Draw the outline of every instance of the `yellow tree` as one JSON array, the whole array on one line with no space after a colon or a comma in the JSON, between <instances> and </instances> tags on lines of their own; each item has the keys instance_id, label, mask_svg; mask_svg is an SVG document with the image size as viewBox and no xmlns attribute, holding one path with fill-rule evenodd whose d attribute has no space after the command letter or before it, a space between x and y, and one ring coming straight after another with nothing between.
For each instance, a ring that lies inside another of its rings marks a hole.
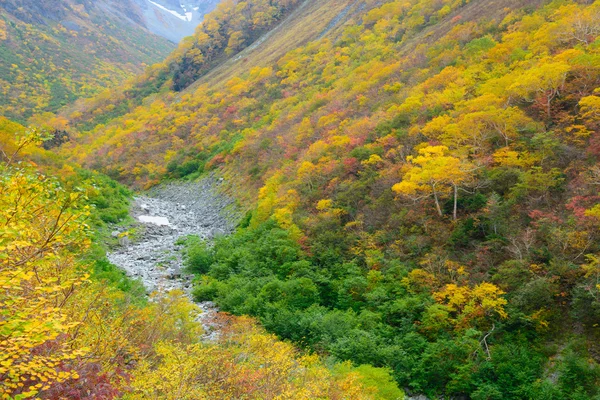
<instances>
[{"instance_id":1,"label":"yellow tree","mask_svg":"<svg viewBox=\"0 0 600 400\"><path fill-rule=\"evenodd\" d=\"M573 42L582 44L586 46L593 42L600 33L600 8L596 3L583 9L576 4L570 4L559 8L556 12L555 16L561 23L557 29L558 37L565 42Z\"/></svg>"},{"instance_id":2,"label":"yellow tree","mask_svg":"<svg viewBox=\"0 0 600 400\"><path fill-rule=\"evenodd\" d=\"M278 340L275 336L266 333L247 317L233 317L224 323L218 341L214 343L195 343L187 345L170 342L160 342L154 345L157 357L143 360L136 365L130 386L132 391L124 397L131 400L144 399L190 400L213 399L330 399L364 400L381 398L378 387L365 380L361 370L344 364L337 374L324 366L316 355L301 355L291 344ZM385 370L378 370L379 374L389 378ZM397 396L403 395L397 387L394 391Z\"/></svg>"},{"instance_id":3,"label":"yellow tree","mask_svg":"<svg viewBox=\"0 0 600 400\"><path fill-rule=\"evenodd\" d=\"M600 259L598 256L591 254L587 254L586 258L588 262L582 266L585 276L589 280L582 286L596 301L600 300Z\"/></svg>"},{"instance_id":4,"label":"yellow tree","mask_svg":"<svg viewBox=\"0 0 600 400\"><path fill-rule=\"evenodd\" d=\"M82 193L65 191L58 182L20 166L11 167L9 163L14 161L16 153L4 153L4 163L0 165L0 398L31 398L55 383L77 378L77 373L69 367L74 359L84 355L85 349L73 349L68 342L69 333L77 324L66 311L68 303L80 286L86 282L87 276L76 267L75 253L82 251L89 245L86 223L88 210L81 200ZM25 143L38 141L39 135L35 132L19 140L17 148L23 148Z\"/></svg>"},{"instance_id":5,"label":"yellow tree","mask_svg":"<svg viewBox=\"0 0 600 400\"><path fill-rule=\"evenodd\" d=\"M579 104L580 108L580 115L583 120L591 126L597 125L600 118L600 97L595 95L591 96L584 97L580 100ZM599 94L600 94L600 90L597 89Z\"/></svg>"},{"instance_id":6,"label":"yellow tree","mask_svg":"<svg viewBox=\"0 0 600 400\"><path fill-rule=\"evenodd\" d=\"M0 41L6 40L7 39L7 35L6 24L4 20L0 20Z\"/></svg>"},{"instance_id":7,"label":"yellow tree","mask_svg":"<svg viewBox=\"0 0 600 400\"><path fill-rule=\"evenodd\" d=\"M433 197L438 214L443 217L443 213L440 203L440 198L451 193L453 197L453 219L457 220L457 206L458 190L472 180L475 167L470 162L450 154L448 147L444 146L426 146L418 150L419 155L415 157L409 156L402 181L393 186L392 190L398 194L410 196L416 200Z\"/></svg>"},{"instance_id":8,"label":"yellow tree","mask_svg":"<svg viewBox=\"0 0 600 400\"><path fill-rule=\"evenodd\" d=\"M547 114L548 118L552 118L552 113L551 106L553 99L559 96L563 88L568 74L571 69L570 65L562 61L552 62L549 60L545 60L537 66L521 73L512 85L508 89L509 94L529 102L538 104L544 108Z\"/></svg>"},{"instance_id":9,"label":"yellow tree","mask_svg":"<svg viewBox=\"0 0 600 400\"><path fill-rule=\"evenodd\" d=\"M484 282L474 287L464 286L460 286L453 283L445 286L441 291L433 293L433 297L437 302L446 306L456 317L456 322L460 327L464 327L482 320L488 317L497 316L501 318L507 318L507 314L504 307L508 302L502 296L506 293L493 284Z\"/></svg>"}]
</instances>

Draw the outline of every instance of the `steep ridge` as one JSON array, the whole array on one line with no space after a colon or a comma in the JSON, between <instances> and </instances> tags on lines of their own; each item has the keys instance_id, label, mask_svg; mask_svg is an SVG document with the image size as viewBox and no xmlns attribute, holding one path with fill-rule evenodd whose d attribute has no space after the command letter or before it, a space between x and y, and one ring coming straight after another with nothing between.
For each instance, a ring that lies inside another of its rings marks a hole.
<instances>
[{"instance_id":1,"label":"steep ridge","mask_svg":"<svg viewBox=\"0 0 600 400\"><path fill-rule=\"evenodd\" d=\"M276 8L264 2L254 2L252 7L244 3L248 10L233 10L233 3L222 4L200 28L200 33L184 42L165 62L155 65L144 74L123 87L101 96L76 103L74 107L67 108L60 114L68 119L73 126L85 131L122 115L146 101L154 99L157 94L161 97L168 96L171 90L180 91L195 83L200 77L202 81L210 78L212 84L221 85L226 77L244 70L260 61L262 66L266 60L274 60L284 55L288 51L315 37L318 32L325 27L349 1L343 0L331 0L324 2L291 0L280 5ZM262 17L250 24L244 14L253 12ZM227 74L211 79L217 73ZM267 38L271 38L268 44L262 45ZM247 58L247 52L252 52L253 56ZM252 60L249 65L245 65L248 60ZM281 18L286 19L282 24ZM234 41L229 35L233 35Z\"/></svg>"},{"instance_id":2,"label":"steep ridge","mask_svg":"<svg viewBox=\"0 0 600 400\"><path fill-rule=\"evenodd\" d=\"M215 89L223 86L233 77L244 73L255 67L263 67L275 63L288 52L318 38L325 32L345 22L343 17L347 17L349 8L356 5L356 1L343 0L325 1L305 0L284 20L271 30L259 38L250 46L228 60L214 68L195 82L194 86L206 84Z\"/></svg>"},{"instance_id":3,"label":"steep ridge","mask_svg":"<svg viewBox=\"0 0 600 400\"><path fill-rule=\"evenodd\" d=\"M207 72L192 83L188 90L175 91L167 70L174 71L186 69L180 65L185 63L183 55L190 51L190 44L183 44L165 63L153 66L152 71L136 79L131 88L119 90L78 103L76 107L67 109L60 115L69 120L70 124L81 131L90 131L96 126L107 132L100 135L96 132L80 135L78 140L96 150L76 150L68 151L78 155L77 161L85 163L85 154L93 154L102 145L102 152L121 142L113 139L114 132L122 132L115 125L126 119L131 123L136 120L136 138L154 134L146 131L145 126L153 126L152 131L159 129L177 131L177 136L185 141L191 128L187 126L180 130L170 119L163 119L158 125L146 123L146 113L155 107L170 107L173 113L177 113L190 102L186 112L195 115L200 105L213 108L225 96L229 96L228 103L239 94L247 95L247 81L256 87L271 78L260 73L258 69L263 68L266 75L274 63L280 70L285 60L300 55L304 45L311 53L320 46L325 49L321 55L333 56L333 49L328 46L329 40L343 42L343 24L359 27L365 14L369 19L369 11L379 5L384 4L370 19L369 26L374 25L379 15L389 13L386 18L403 18L406 13L405 25L410 24L415 25L406 32L399 32L402 36L394 51L405 63L410 63L409 72L416 67L426 68L429 61L426 48L463 25L467 31L470 24L488 23L490 16L496 24L512 12L517 13L527 7L533 7L539 3L525 0L488 1L467 3L455 2L452 7L438 4L432 10L427 2L417 2L406 6L408 11L395 16L396 9L389 6L395 3L384 1L356 2L348 0L329 0L321 2L310 0L304 0L287 18L284 23L277 24L272 30L257 38L249 47L217 64L206 64ZM153 181L166 171L166 163L159 161L169 145L161 142L161 150L152 151L155 160L146 171L152 171ZM259 89L249 93L249 97L263 97L259 105L274 102L285 104L280 98L270 99ZM389 62L388 69L383 72L386 78L393 79L400 66L399 62L393 65ZM115 118L141 105L143 101L147 106L137 111L145 116L141 118L134 112L119 120ZM221 122L231 119L231 113L225 112L227 107L217 106ZM137 158L120 149L115 152L132 163L137 162ZM339 31L327 26L341 14L346 14L346 20L338 20ZM326 30L330 30L324 42L310 42L316 39ZM429 23L418 12L431 12ZM296 92L308 92L307 87L293 88ZM234 127L238 132L253 124L248 122L242 128ZM386 91L383 96L391 97L396 92ZM469 38L476 36L477 32L466 32ZM377 48L373 52L375 57L382 57ZM216 127L210 133L217 136L219 131ZM385 85L378 82L372 86L376 88ZM337 92L344 92L347 86L343 88L337 88ZM190 122L190 118L183 118L182 123ZM395 27L395 31L399 29L407 31L405 27ZM130 172L133 168L125 168L122 172ZM275 91L274 95L281 96L281 91ZM215 18L226 26L227 20L219 20ZM442 11L444 18L436 17ZM366 62L361 59L357 67ZM194 96L200 96L196 100L190 101ZM323 63L316 68L323 70ZM397 38L385 38L398 42ZM153 159L149 153L147 162ZM109 171L112 176L117 177L113 171ZM105 129L107 123L114 124ZM230 151L234 143L229 144ZM138 145L130 149L139 149ZM389 59L389 52L384 55ZM203 93L210 93L204 98ZM107 146L105 140L112 144ZM330 102L326 97L325 104Z\"/></svg>"},{"instance_id":4,"label":"steep ridge","mask_svg":"<svg viewBox=\"0 0 600 400\"><path fill-rule=\"evenodd\" d=\"M332 1L300 3L272 33L258 35L239 54L223 52L209 64L200 62L190 70L188 60L200 42L183 44L171 59L135 83L139 89L159 82L157 90L124 93L108 101L82 102L70 121L84 131L61 151L130 185L147 188L166 178L193 177L218 168L239 200L251 210L236 233L204 251L194 294L197 300L213 300L226 312L255 315L267 329L286 339L341 360L391 368L398 383L417 394L478 399L588 399L598 395L600 376L597 325L600 321L597 285L599 273L598 120L600 109L600 2L483 1L479 2L391 1L340 2ZM189 78L180 87L170 80L176 70ZM106 112L113 104L127 103L117 115ZM341 14L339 25L328 30Z\"/></svg>"}]
</instances>

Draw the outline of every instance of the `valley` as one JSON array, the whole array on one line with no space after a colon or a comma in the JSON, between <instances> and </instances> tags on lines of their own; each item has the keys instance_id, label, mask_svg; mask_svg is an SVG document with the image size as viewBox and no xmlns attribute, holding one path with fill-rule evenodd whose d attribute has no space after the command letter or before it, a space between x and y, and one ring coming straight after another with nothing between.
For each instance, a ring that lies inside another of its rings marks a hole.
<instances>
[{"instance_id":1,"label":"valley","mask_svg":"<svg viewBox=\"0 0 600 400\"><path fill-rule=\"evenodd\" d=\"M586 400L600 397L600 194L600 0L238 0L216 1L127 0L53 0L53 4L0 0L0 394L6 398L241 399L343 399Z\"/></svg>"},{"instance_id":2,"label":"valley","mask_svg":"<svg viewBox=\"0 0 600 400\"><path fill-rule=\"evenodd\" d=\"M231 200L227 200L218 195L214 178L208 178L191 184L170 184L153 189L150 196L135 196L130 214L137 221L135 225L122 232L116 231L110 232L115 237L120 238L121 246L107 256L110 262L123 269L134 279L140 279L149 292L167 292L173 289L183 289L188 293L191 289L191 283L188 275L183 272L184 266L181 252L183 245L179 243L192 234L203 240L210 240L216 236L230 234L234 229L236 222L236 212L225 214L225 208L231 205ZM133 242L128 238L127 230L135 230L135 238Z\"/></svg>"}]
</instances>

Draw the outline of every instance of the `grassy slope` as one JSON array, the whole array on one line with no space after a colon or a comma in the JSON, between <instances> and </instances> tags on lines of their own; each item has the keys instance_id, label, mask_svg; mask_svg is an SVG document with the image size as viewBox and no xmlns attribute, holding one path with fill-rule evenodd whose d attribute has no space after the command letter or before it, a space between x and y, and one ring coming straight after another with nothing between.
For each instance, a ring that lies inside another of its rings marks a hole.
<instances>
[{"instance_id":1,"label":"grassy slope","mask_svg":"<svg viewBox=\"0 0 600 400\"><path fill-rule=\"evenodd\" d=\"M324 38L334 41L341 34L343 27L359 22L366 9L363 2L352 0L306 0L291 15L262 37L253 45L216 66L182 94L192 92L200 85L206 85L212 89L220 89L232 77L241 75L254 67L263 67L273 65L291 50L299 48L312 41ZM534 8L544 3L544 0L512 0L502 1L485 0L471 2L450 14L439 23L426 28L404 44L398 55L399 58L414 51L417 45L432 45L456 26L455 16L461 15L461 23L469 21L493 20L499 23L508 12L526 7ZM386 3L381 0L369 1L370 6Z\"/></svg>"}]
</instances>

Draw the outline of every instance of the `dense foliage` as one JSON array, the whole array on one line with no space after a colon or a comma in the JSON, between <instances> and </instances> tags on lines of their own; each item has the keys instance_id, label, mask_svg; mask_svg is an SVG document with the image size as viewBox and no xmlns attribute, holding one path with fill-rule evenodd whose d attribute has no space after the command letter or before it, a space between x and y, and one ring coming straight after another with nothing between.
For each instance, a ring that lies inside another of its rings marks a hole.
<instances>
[{"instance_id":1,"label":"dense foliage","mask_svg":"<svg viewBox=\"0 0 600 400\"><path fill-rule=\"evenodd\" d=\"M284 0L276 1L258 0L248 1L230 0L219 3L216 10L206 16L204 22L198 27L195 35L184 39L180 46L162 62L149 67L144 74L129 81L122 87L116 90L106 92L102 95L87 100L69 109L69 122L81 129L87 129L98 124L105 124L141 105L143 100L157 93L183 90L212 68L254 43L259 37L283 19L299 2L298 0Z\"/></svg>"},{"instance_id":2,"label":"dense foliage","mask_svg":"<svg viewBox=\"0 0 600 400\"><path fill-rule=\"evenodd\" d=\"M50 397L96 390L113 396L181 398L237 397L243 392L263 397L395 398L399 394L386 371L404 388L431 396L460 396L472 399L600 399L600 243L599 239L600 1L555 1L369 0L353 3L338 17L346 22L342 27L325 31L270 65L252 59L252 43L279 51L277 38L263 34L288 16L296 19L289 29L301 30L319 16L300 12L297 1L226 1L166 60L119 88L73 106L46 124L62 136L51 144L73 160L136 187L147 187L169 178L193 177L217 169L249 211L237 233L209 244L192 237L187 242L187 267L198 275L194 295L198 300L213 300L226 312L256 316L268 331L333 360L353 361L330 369L242 319L232 318L231 329L218 344L199 344L193 305L176 294L149 304L135 296L141 290L101 258L102 249L93 249L89 269L79 255L89 252L89 223L101 236L105 225L126 218L127 192L108 178L77 170L15 136L19 126L0 119L0 138L3 142L0 254L1 317L2 359L3 395L46 393ZM192 84L207 74L229 65L255 65L225 82ZM59 182L12 160L18 151L64 178ZM0 18L0 42L19 26Z\"/></svg>"},{"instance_id":3,"label":"dense foliage","mask_svg":"<svg viewBox=\"0 0 600 400\"><path fill-rule=\"evenodd\" d=\"M470 393L472 398L493 398L504 399L591 398L596 392L600 372L595 363L590 363L584 340L571 340L560 352L568 363L557 362L545 371L544 359L557 349L545 341L546 335L559 333L560 329L549 327L544 314L534 305L553 300L545 282L534 282L523 289L515 301L508 303L502 290L492 283L471 284L465 267L449 261L439 266L436 276L411 264L379 259L377 268L371 269L355 261L323 264L317 257L305 253L287 231L268 221L256 229L247 229L229 238L222 238L212 247L191 238L188 248L188 265L191 270L202 275L194 294L198 300L214 300L225 310L238 314L257 315L268 330L315 350L360 363L393 368L397 381L415 391L427 393ZM551 372L561 377L558 381L544 381L543 376ZM528 296L526 306L535 311L530 315L523 313L523 295ZM574 388L579 394L573 397Z\"/></svg>"},{"instance_id":4,"label":"dense foliage","mask_svg":"<svg viewBox=\"0 0 600 400\"><path fill-rule=\"evenodd\" d=\"M97 125L92 114L103 115L95 106L75 116L72 123L92 130L64 152L127 183L145 187L169 176L179 177L199 171L219 168L235 187L241 200L255 205L239 234L218 241L214 247L190 243L190 267L200 274L196 295L234 313L257 315L267 329L315 350L343 359L392 367L398 382L414 391L435 395L465 395L474 399L580 399L598 396L599 379L597 329L599 321L598 260L598 119L600 115L600 3L564 1L540 2L478 2L413 0L368 2L342 30L284 55L276 64L253 68L220 86L201 85L176 94L166 92L106 125Z\"/></svg>"},{"instance_id":5,"label":"dense foliage","mask_svg":"<svg viewBox=\"0 0 600 400\"><path fill-rule=\"evenodd\" d=\"M220 4L215 12L209 14L205 22L201 24L195 36L191 37L184 45L179 47L176 53L167 61L172 72L172 88L177 91L184 89L196 81L201 75L209 70L221 56L235 54L249 46L291 10L300 1L296 0L281 0L276 2L265 0L255 0L250 2L240 1L227 1Z\"/></svg>"}]
</instances>

